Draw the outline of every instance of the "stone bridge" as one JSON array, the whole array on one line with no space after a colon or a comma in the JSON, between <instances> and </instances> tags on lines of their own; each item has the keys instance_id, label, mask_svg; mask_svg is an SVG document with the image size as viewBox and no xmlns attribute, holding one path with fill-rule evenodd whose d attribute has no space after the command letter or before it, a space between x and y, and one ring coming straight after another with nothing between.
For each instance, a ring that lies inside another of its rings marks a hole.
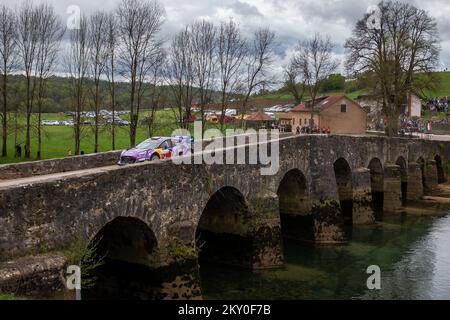
<instances>
[{"instance_id":1,"label":"stone bridge","mask_svg":"<svg viewBox=\"0 0 450 320\"><path fill-rule=\"evenodd\" d=\"M416 201L439 184L445 182L450 160L450 142L364 136L294 136L280 139L280 169L275 176L262 176L259 165L176 165L171 160L123 167L111 166L31 178L0 181L0 263L53 252L70 252L76 243L83 243L84 256L80 256L83 275L96 280L83 291L84 297L187 298L201 298L200 266L204 261L251 269L277 268L283 266L283 238L287 238L321 244L337 244L346 242L345 225L375 223L385 212L395 212L409 201ZM249 146L235 147L236 152L249 152Z\"/></svg>"}]
</instances>

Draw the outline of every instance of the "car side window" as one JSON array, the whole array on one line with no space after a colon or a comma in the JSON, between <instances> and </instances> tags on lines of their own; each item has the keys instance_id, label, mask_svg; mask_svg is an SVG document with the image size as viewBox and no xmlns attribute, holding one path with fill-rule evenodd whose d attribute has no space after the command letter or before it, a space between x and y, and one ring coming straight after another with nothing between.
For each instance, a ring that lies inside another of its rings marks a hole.
<instances>
[{"instance_id":1,"label":"car side window","mask_svg":"<svg viewBox=\"0 0 450 320\"><path fill-rule=\"evenodd\" d=\"M161 148L164 150L166 150L170 148L171 147L171 143L167 140L163 142L160 147Z\"/></svg>"}]
</instances>

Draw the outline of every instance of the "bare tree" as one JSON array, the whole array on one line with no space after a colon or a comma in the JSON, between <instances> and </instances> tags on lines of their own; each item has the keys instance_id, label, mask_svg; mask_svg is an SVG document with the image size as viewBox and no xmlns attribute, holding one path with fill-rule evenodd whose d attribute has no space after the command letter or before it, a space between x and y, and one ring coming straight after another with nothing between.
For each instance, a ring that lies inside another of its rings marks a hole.
<instances>
[{"instance_id":1,"label":"bare tree","mask_svg":"<svg viewBox=\"0 0 450 320\"><path fill-rule=\"evenodd\" d=\"M0 8L0 57L1 61L0 66L0 73L2 82L0 89L2 93L2 111L1 115L2 125L2 157L7 157L8 126L8 92L9 88L8 81L12 72L16 70L17 66L16 52L17 48L16 43L17 33L16 35L17 23L14 12L3 4Z\"/></svg>"},{"instance_id":2,"label":"bare tree","mask_svg":"<svg viewBox=\"0 0 450 320\"><path fill-rule=\"evenodd\" d=\"M191 39L191 35L187 27L174 36L169 51L169 57L166 66L165 76L172 91L174 99L174 109L175 117L180 128L187 129L189 123L188 121L191 117L191 111L193 99L194 74L193 61L193 53Z\"/></svg>"},{"instance_id":3,"label":"bare tree","mask_svg":"<svg viewBox=\"0 0 450 320\"><path fill-rule=\"evenodd\" d=\"M88 22L86 17L81 17L78 28L70 30L70 47L66 62L71 81L71 89L73 109L75 113L74 120L74 130L75 152L76 156L80 154L80 148L82 124L81 119L84 105L86 101L86 83L88 74L89 60L89 51Z\"/></svg>"},{"instance_id":4,"label":"bare tree","mask_svg":"<svg viewBox=\"0 0 450 320\"><path fill-rule=\"evenodd\" d=\"M368 14L356 24L351 38L346 41L347 57L346 66L349 73L356 77L362 77L372 83L372 92L382 101L383 111L388 120L388 136L394 136L398 134L399 116L409 92L420 92L435 85L432 73L438 65L440 49L437 26L435 20L425 11L406 3L387 1L378 3L377 9L372 14Z\"/></svg>"},{"instance_id":5,"label":"bare tree","mask_svg":"<svg viewBox=\"0 0 450 320\"><path fill-rule=\"evenodd\" d=\"M302 76L301 71L297 65L294 56L289 63L284 69L285 83L285 87L293 96L297 104L301 103L303 99L304 94L306 90L305 80Z\"/></svg>"},{"instance_id":6,"label":"bare tree","mask_svg":"<svg viewBox=\"0 0 450 320\"><path fill-rule=\"evenodd\" d=\"M21 62L20 68L24 71L26 82L25 94L26 124L25 158L29 159L31 154L31 117L34 103L37 80L35 72L35 66L38 54L39 22L36 8L35 8L31 2L24 2L18 14L18 23L17 27L18 33L18 45Z\"/></svg>"},{"instance_id":7,"label":"bare tree","mask_svg":"<svg viewBox=\"0 0 450 320\"><path fill-rule=\"evenodd\" d=\"M48 77L52 74L59 51L60 42L65 31L62 22L56 14L53 7L48 4L41 4L36 9L38 25L38 30L37 59L35 65L36 69L35 73L38 82L37 95L37 110L38 114L37 129L38 142L37 151L37 159L41 159L42 147L41 117L43 100L45 96L46 85Z\"/></svg>"},{"instance_id":8,"label":"bare tree","mask_svg":"<svg viewBox=\"0 0 450 320\"><path fill-rule=\"evenodd\" d=\"M310 107L311 111L311 116L310 125L312 130L314 123L314 108L317 96L324 81L337 69L339 65L338 61L334 59L332 53L334 45L331 41L330 37L323 37L319 34L315 34L312 39L306 40L298 44L297 51L294 62L301 72L311 99L311 103Z\"/></svg>"},{"instance_id":9,"label":"bare tree","mask_svg":"<svg viewBox=\"0 0 450 320\"><path fill-rule=\"evenodd\" d=\"M115 116L117 107L116 92L116 71L117 73L116 64L116 53L118 44L117 35L117 24L116 17L113 13L109 13L107 19L106 27L107 43L107 57L105 65L105 72L108 80L108 84L110 100L112 116L111 130L112 144L112 150L115 150L116 146L116 133L115 129L116 121Z\"/></svg>"},{"instance_id":10,"label":"bare tree","mask_svg":"<svg viewBox=\"0 0 450 320\"><path fill-rule=\"evenodd\" d=\"M204 132L206 123L205 114L206 105L211 102L211 96L214 82L216 55L216 38L217 32L212 22L204 20L193 22L189 28L191 35L191 39L193 60L194 80L195 85L198 92L198 96L201 113L202 125L202 132Z\"/></svg>"},{"instance_id":11,"label":"bare tree","mask_svg":"<svg viewBox=\"0 0 450 320\"><path fill-rule=\"evenodd\" d=\"M88 36L89 34L90 62L90 75L93 81L92 98L95 113L94 134L94 153L98 153L99 129L100 95L101 78L104 74L108 55L108 44L111 44L111 39L108 39L108 33L109 29L107 13L100 11L95 13L90 17L89 24L89 29Z\"/></svg>"},{"instance_id":12,"label":"bare tree","mask_svg":"<svg viewBox=\"0 0 450 320\"><path fill-rule=\"evenodd\" d=\"M167 99L166 92L162 87L165 81L164 76L164 62L167 56L165 51L161 50L158 54L154 56L154 60L151 66L149 74L150 94L150 113L147 119L148 135L151 136L153 135L155 121L156 115L156 111L163 106Z\"/></svg>"},{"instance_id":13,"label":"bare tree","mask_svg":"<svg viewBox=\"0 0 450 320\"><path fill-rule=\"evenodd\" d=\"M245 77L244 81L241 85L244 97L242 103L242 112L244 115L247 111L247 106L249 99L256 89L269 83L267 72L273 59L273 53L275 42L275 33L268 28L260 28L254 33L254 37L248 48L247 53L245 67ZM245 123L242 119L241 126Z\"/></svg>"},{"instance_id":14,"label":"bare tree","mask_svg":"<svg viewBox=\"0 0 450 320\"><path fill-rule=\"evenodd\" d=\"M225 110L232 94L234 91L239 79L241 68L246 52L246 42L242 37L238 25L231 20L227 23L221 23L218 35L218 42L217 46L220 77L221 105L221 130L223 130Z\"/></svg>"},{"instance_id":15,"label":"bare tree","mask_svg":"<svg viewBox=\"0 0 450 320\"><path fill-rule=\"evenodd\" d=\"M120 54L121 73L123 77L129 81L130 87L130 145L134 146L136 142L136 135L143 92L146 86L144 85L151 60L151 57L158 53L162 44L157 37L165 17L165 10L158 2L154 1L122 0L117 10L118 24L118 31L121 44L119 48Z\"/></svg>"}]
</instances>

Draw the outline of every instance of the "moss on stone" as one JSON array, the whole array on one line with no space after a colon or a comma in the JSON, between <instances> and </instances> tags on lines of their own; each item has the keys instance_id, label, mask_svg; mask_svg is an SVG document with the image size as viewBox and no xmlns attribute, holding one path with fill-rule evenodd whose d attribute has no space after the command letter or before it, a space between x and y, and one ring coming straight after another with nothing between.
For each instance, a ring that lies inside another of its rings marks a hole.
<instances>
[{"instance_id":1,"label":"moss on stone","mask_svg":"<svg viewBox=\"0 0 450 320\"><path fill-rule=\"evenodd\" d=\"M178 260L193 259L198 257L198 253L197 248L184 245L177 244L175 245L171 245L168 249L169 257L175 260Z\"/></svg>"},{"instance_id":2,"label":"moss on stone","mask_svg":"<svg viewBox=\"0 0 450 320\"><path fill-rule=\"evenodd\" d=\"M24 300L24 298L15 296L15 294L11 293L0 293L0 300Z\"/></svg>"}]
</instances>

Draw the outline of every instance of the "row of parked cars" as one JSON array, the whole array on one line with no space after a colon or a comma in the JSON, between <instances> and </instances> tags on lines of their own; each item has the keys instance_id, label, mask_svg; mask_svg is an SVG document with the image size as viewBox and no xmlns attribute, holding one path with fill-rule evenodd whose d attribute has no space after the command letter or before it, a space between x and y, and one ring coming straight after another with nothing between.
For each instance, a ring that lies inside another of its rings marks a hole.
<instances>
[{"instance_id":1,"label":"row of parked cars","mask_svg":"<svg viewBox=\"0 0 450 320\"><path fill-rule=\"evenodd\" d=\"M292 111L292 109L296 106L293 104L288 104L284 105L277 105L272 107L266 108L264 110L265 112L276 113L288 112Z\"/></svg>"},{"instance_id":2,"label":"row of parked cars","mask_svg":"<svg viewBox=\"0 0 450 320\"><path fill-rule=\"evenodd\" d=\"M49 120L42 120L41 123L41 125L46 126L72 126L74 125L74 121L72 120L63 121Z\"/></svg>"},{"instance_id":3,"label":"row of parked cars","mask_svg":"<svg viewBox=\"0 0 450 320\"><path fill-rule=\"evenodd\" d=\"M47 126L74 126L74 121L72 120L59 121L55 120L42 120L40 125ZM110 119L108 116L105 120L105 121L110 124L114 123L117 126L127 126L131 123L129 121L123 120L119 118L114 118L113 120L112 115ZM81 121L82 126L83 125L91 125L94 123L91 121Z\"/></svg>"}]
</instances>

